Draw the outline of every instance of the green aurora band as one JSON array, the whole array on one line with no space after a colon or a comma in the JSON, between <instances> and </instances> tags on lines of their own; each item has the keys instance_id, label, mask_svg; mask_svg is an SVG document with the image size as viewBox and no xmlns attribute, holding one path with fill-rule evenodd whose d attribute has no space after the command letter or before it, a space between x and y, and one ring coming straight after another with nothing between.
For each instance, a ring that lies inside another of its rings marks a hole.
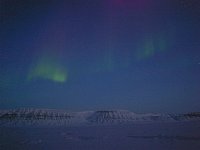
<instances>
[{"instance_id":1,"label":"green aurora band","mask_svg":"<svg viewBox=\"0 0 200 150\"><path fill-rule=\"evenodd\" d=\"M166 49L166 40L165 40L162 38L147 38L149 39L145 39L142 43L141 45L143 46L139 46L139 47L136 53L136 59L139 60L147 59L154 56L156 53L165 51Z\"/></svg>"},{"instance_id":2,"label":"green aurora band","mask_svg":"<svg viewBox=\"0 0 200 150\"><path fill-rule=\"evenodd\" d=\"M28 79L31 80L36 78L45 79L51 80L51 81L63 83L67 80L68 77L67 72L64 67L61 66L57 61L46 58L46 59L44 58L40 60L33 68L30 72L28 76Z\"/></svg>"}]
</instances>

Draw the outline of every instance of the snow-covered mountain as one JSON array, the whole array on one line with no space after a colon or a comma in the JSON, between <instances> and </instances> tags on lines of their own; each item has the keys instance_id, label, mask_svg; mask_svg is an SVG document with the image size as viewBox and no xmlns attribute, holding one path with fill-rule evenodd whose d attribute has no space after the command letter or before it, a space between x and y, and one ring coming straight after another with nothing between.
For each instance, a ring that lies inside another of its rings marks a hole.
<instances>
[{"instance_id":1,"label":"snow-covered mountain","mask_svg":"<svg viewBox=\"0 0 200 150\"><path fill-rule=\"evenodd\" d=\"M0 126L11 126L15 125L19 126L24 125L35 125L33 126L42 125L68 125L91 124L104 124L125 123L148 122L155 122L163 121L161 122L176 121L181 121L200 120L200 113L177 114L158 114L154 113L142 114L138 114L125 110L102 111L95 111L73 112L69 112L62 110L40 109L14 109L12 110L1 110L0 113Z\"/></svg>"},{"instance_id":2,"label":"snow-covered mountain","mask_svg":"<svg viewBox=\"0 0 200 150\"><path fill-rule=\"evenodd\" d=\"M97 111L95 112L90 116L86 119L90 122L99 123L106 123L123 122L141 121L156 121L161 120L159 121L166 120L173 120L169 115L159 114L154 114L150 113L146 114L138 114L125 110L117 110L113 111Z\"/></svg>"}]
</instances>

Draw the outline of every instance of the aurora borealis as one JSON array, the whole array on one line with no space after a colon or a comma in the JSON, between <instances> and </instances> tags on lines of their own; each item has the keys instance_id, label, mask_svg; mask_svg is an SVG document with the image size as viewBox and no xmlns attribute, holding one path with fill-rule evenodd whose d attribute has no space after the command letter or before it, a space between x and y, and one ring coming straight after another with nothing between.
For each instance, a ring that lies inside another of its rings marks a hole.
<instances>
[{"instance_id":1,"label":"aurora borealis","mask_svg":"<svg viewBox=\"0 0 200 150\"><path fill-rule=\"evenodd\" d=\"M197 0L57 0L1 0L0 5L1 28L0 59L0 108L7 108L29 107L50 108L61 108L69 110L118 109L127 109L138 112L178 112L199 111L200 107L200 103L199 99L200 95L200 28L200 2Z\"/></svg>"},{"instance_id":2,"label":"aurora borealis","mask_svg":"<svg viewBox=\"0 0 200 150\"><path fill-rule=\"evenodd\" d=\"M57 82L65 82L67 79L67 74L64 68L61 68L61 65L57 63L56 62L55 60L48 58L42 58L36 65L33 69L31 67L31 71L28 77L30 81L31 80L35 78L40 78L47 79Z\"/></svg>"}]
</instances>

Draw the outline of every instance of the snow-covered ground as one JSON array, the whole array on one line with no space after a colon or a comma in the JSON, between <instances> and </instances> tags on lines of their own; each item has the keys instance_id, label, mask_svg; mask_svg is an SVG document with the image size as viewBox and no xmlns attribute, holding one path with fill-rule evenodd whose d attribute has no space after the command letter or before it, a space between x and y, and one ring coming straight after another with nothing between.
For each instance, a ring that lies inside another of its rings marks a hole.
<instances>
[{"instance_id":1,"label":"snow-covered ground","mask_svg":"<svg viewBox=\"0 0 200 150\"><path fill-rule=\"evenodd\" d=\"M200 150L200 113L176 114L136 114L132 112L124 110L106 111L69 112L56 110L38 109L19 109L17 110L8 110L0 111L0 150L13 150L17 149L22 150L87 150Z\"/></svg>"}]
</instances>

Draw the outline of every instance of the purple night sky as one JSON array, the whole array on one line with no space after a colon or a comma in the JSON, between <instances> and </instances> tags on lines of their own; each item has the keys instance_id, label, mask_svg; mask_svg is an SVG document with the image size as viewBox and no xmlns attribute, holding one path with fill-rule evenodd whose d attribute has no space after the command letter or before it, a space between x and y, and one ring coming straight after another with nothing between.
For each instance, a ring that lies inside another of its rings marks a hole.
<instances>
[{"instance_id":1,"label":"purple night sky","mask_svg":"<svg viewBox=\"0 0 200 150\"><path fill-rule=\"evenodd\" d=\"M200 0L0 0L0 7L0 109L25 107L38 108L57 108L71 110L127 109L137 112L187 112L200 110Z\"/></svg>"}]
</instances>

